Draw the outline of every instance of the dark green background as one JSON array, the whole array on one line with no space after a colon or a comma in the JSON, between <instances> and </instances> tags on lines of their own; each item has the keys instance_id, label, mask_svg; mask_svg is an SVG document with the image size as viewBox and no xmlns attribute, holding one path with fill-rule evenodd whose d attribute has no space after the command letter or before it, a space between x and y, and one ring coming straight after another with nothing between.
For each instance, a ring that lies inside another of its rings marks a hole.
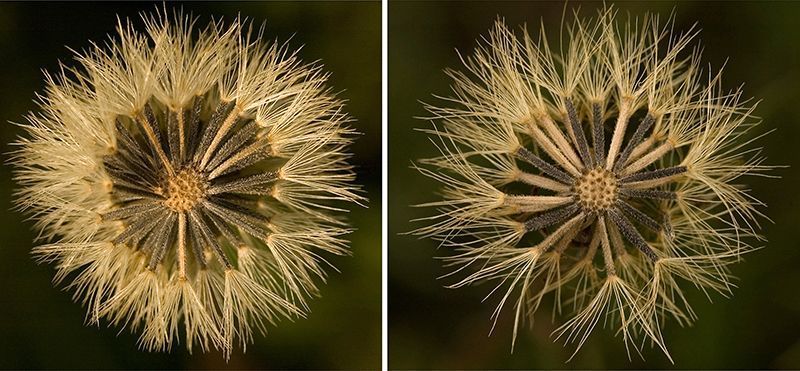
<instances>
[{"instance_id":1,"label":"dark green background","mask_svg":"<svg viewBox=\"0 0 800 371\"><path fill-rule=\"evenodd\" d=\"M299 55L306 61L321 59L326 71L333 73L329 84L348 101L347 109L358 121L353 125L363 134L352 148L359 175L359 183L365 185L370 207L352 210L352 223L358 230L351 235L353 256L330 259L342 273L331 272L328 284L322 287L322 298L311 300L308 319L282 323L265 337L258 336L245 355L237 348L227 366L218 352L189 354L179 346L171 355L137 351L136 338L126 330L117 336L118 328L90 328L83 325L85 309L71 301L71 294L51 286L52 266L35 264L29 257L34 232L17 212L3 211L0 215L0 368L127 368L231 368L235 369L306 368L375 369L380 365L380 85L380 2L300 3L249 3L185 3L182 7L200 17L202 25L213 16L231 19L240 13L258 24L267 21L266 36L284 41L293 36L290 46L303 48ZM90 46L89 40L104 41L114 30L117 15L139 21L139 11L152 11L162 3L0 3L0 121L21 121L26 112L35 108L32 99L44 87L41 69L55 71L58 60L71 61L72 55L65 45L77 50ZM0 209L10 210L13 185L8 165L0 167ZM11 149L7 144L20 133L14 125L6 124L0 132L0 149L5 154Z\"/></svg>"},{"instance_id":2,"label":"dark green background","mask_svg":"<svg viewBox=\"0 0 800 371\"><path fill-rule=\"evenodd\" d=\"M415 128L429 125L412 117L425 114L418 100L433 102L432 94L448 94L450 82L442 72L443 67L461 68L454 49L470 54L478 37L485 35L499 14L515 29L526 22L535 33L542 18L555 45L564 4L549 2L450 2L428 3L390 1L389 6L389 215L389 340L390 368L494 368L691 368L800 368L800 237L798 233L800 182L798 157L800 122L800 4L794 2L616 3L622 14L643 15L647 10L658 12L664 20L675 7L676 30L684 30L697 20L702 31L699 38L705 48L704 60L717 68L729 57L724 78L727 89L745 82L745 95L763 99L756 113L764 119L762 130L778 129L761 142L770 163L793 166L776 171L783 179L747 179L754 194L770 205L766 211L776 224L764 223L763 233L770 241L767 248L752 254L732 269L740 279L732 300L715 295L713 306L692 288L691 302L700 318L692 328L682 328L671 322L664 333L676 363L673 367L657 349L645 351L646 362L636 359L629 363L621 340L608 329L597 328L578 356L571 363L565 364L573 348L553 343L549 335L556 326L550 319L549 304L542 304L534 329L521 331L514 354L510 354L512 313L506 309L493 336L487 337L491 324L489 318L498 298L480 301L491 289L486 285L455 290L441 288L454 280L436 278L447 271L433 257L448 254L431 242L397 234L417 227L409 219L430 214L430 210L409 209L408 205L434 200L435 184L408 167L413 159L434 155L434 147ZM593 16L602 3L570 2L568 10L580 5L584 15Z\"/></svg>"},{"instance_id":3,"label":"dark green background","mask_svg":"<svg viewBox=\"0 0 800 371\"><path fill-rule=\"evenodd\" d=\"M446 272L432 257L445 254L430 243L397 234L416 227L407 220L425 213L407 206L433 199L434 184L408 168L410 161L433 153L424 136L411 130L427 124L412 117L424 113L418 100L432 101L430 93L447 94L449 82L440 70L460 66L454 48L469 52L499 14L514 28L526 21L534 27L543 17L552 37L556 35L563 8L559 3L539 2L487 3L431 3L391 2L389 27L390 147L390 252L389 293L390 367L395 368L800 368L800 240L797 233L799 176L797 150L800 137L800 3L776 2L617 4L620 9L639 15L650 9L666 17L674 6L679 30L699 21L705 61L717 67L730 57L724 79L729 89L745 81L745 94L763 100L756 113L764 119L762 130L778 129L761 142L771 163L792 166L776 171L781 180L750 179L753 193L771 206L766 211L776 224L765 222L763 232L770 240L768 248L748 256L747 261L734 267L739 287L731 300L715 296L713 306L695 292L691 298L700 319L691 329L669 325L666 334L676 365L672 367L657 350L647 350L646 361L628 362L620 339L599 328L573 362L564 364L571 350L553 342L549 334L555 326L544 309L534 330L521 333L516 353L510 354L510 315L505 313L494 336L487 337L493 303L479 303L488 287L447 290L436 277ZM52 267L34 264L29 257L33 232L18 213L0 213L0 368L378 368L380 353L379 215L380 9L379 3L189 3L182 6L207 20L209 15L248 16L257 22L268 21L267 34L285 40L294 33L292 46L306 45L300 55L307 60L322 59L336 89L341 89L362 136L353 148L361 183L366 185L371 207L353 210L353 257L332 259L342 272L333 274L320 299L313 300L309 319L280 325L225 365L218 353L188 355L181 350L168 354L143 353L136 349L136 337L113 328L90 328L82 325L85 310L71 301L70 294L51 287ZM23 114L33 108L32 95L43 88L41 69L55 70L58 61L72 58L65 46L81 49L113 32L116 14L136 18L139 11L154 9L154 4L104 4L0 3L0 120L20 121ZM10 209L10 166L1 166L0 209ZM1 143L9 143L19 132L8 124L0 133ZM600 4L573 2L590 15Z\"/></svg>"}]
</instances>

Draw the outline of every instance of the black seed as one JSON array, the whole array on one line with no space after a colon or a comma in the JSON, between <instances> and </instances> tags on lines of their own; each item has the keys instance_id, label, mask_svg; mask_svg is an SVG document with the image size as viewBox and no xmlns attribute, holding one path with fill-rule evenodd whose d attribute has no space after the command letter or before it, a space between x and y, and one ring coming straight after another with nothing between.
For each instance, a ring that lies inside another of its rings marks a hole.
<instances>
[{"instance_id":1,"label":"black seed","mask_svg":"<svg viewBox=\"0 0 800 371\"><path fill-rule=\"evenodd\" d=\"M630 198L643 198L654 199L673 200L677 198L676 193L671 191L666 191L647 189L640 189L620 188L618 191L620 194Z\"/></svg>"},{"instance_id":2,"label":"black seed","mask_svg":"<svg viewBox=\"0 0 800 371\"><path fill-rule=\"evenodd\" d=\"M620 180L621 183L628 183L640 181L646 181L659 179L680 174L686 172L687 170L686 166L676 166L667 168L641 172L629 175L625 177Z\"/></svg>"},{"instance_id":3,"label":"black seed","mask_svg":"<svg viewBox=\"0 0 800 371\"><path fill-rule=\"evenodd\" d=\"M613 168L615 172L619 171L627 161L635 146L639 144L644 137L644 135L654 123L654 118L649 112L639 123L637 128L633 135L628 142L625 148L616 161Z\"/></svg>"},{"instance_id":4,"label":"black seed","mask_svg":"<svg viewBox=\"0 0 800 371\"><path fill-rule=\"evenodd\" d=\"M594 149L596 161L595 164L600 164L605 162L605 146L604 139L605 131L604 124L602 121L601 107L599 103L593 103L592 106L593 138Z\"/></svg>"},{"instance_id":5,"label":"black seed","mask_svg":"<svg viewBox=\"0 0 800 371\"><path fill-rule=\"evenodd\" d=\"M254 137L257 132L259 125L254 121L250 120L232 135L224 139L223 144L219 147L207 166L208 169L214 169L234 154L240 151L245 146L249 144L249 140Z\"/></svg>"},{"instance_id":6,"label":"black seed","mask_svg":"<svg viewBox=\"0 0 800 371\"><path fill-rule=\"evenodd\" d=\"M628 220L617 211L613 209L607 212L607 214L623 235L628 241L636 247L652 261L654 262L658 260L658 257L641 235L631 224Z\"/></svg>"},{"instance_id":7,"label":"black seed","mask_svg":"<svg viewBox=\"0 0 800 371\"><path fill-rule=\"evenodd\" d=\"M277 178L277 173L271 170L270 172L258 174L241 178L234 178L228 181L224 181L215 182L207 191L209 195L213 195L223 193L257 194L263 191L263 187L264 185L273 183Z\"/></svg>"},{"instance_id":8,"label":"black seed","mask_svg":"<svg viewBox=\"0 0 800 371\"><path fill-rule=\"evenodd\" d=\"M166 125L169 148L169 155L172 161L172 165L176 168L182 164L183 160L181 156L180 139L181 134L180 129L181 123L185 121L185 115L182 109L178 112L168 110L167 115L167 125Z\"/></svg>"},{"instance_id":9,"label":"black seed","mask_svg":"<svg viewBox=\"0 0 800 371\"><path fill-rule=\"evenodd\" d=\"M546 162L525 148L524 147L520 147L515 154L518 158L536 167L546 174L565 184L571 184L574 182L574 178Z\"/></svg>"},{"instance_id":10,"label":"black seed","mask_svg":"<svg viewBox=\"0 0 800 371\"><path fill-rule=\"evenodd\" d=\"M568 119L576 140L576 146L583 162L585 164L590 168L595 167L591 162L591 158L589 154L589 147L575 108L571 99L567 99L565 103L568 115Z\"/></svg>"},{"instance_id":11,"label":"black seed","mask_svg":"<svg viewBox=\"0 0 800 371\"><path fill-rule=\"evenodd\" d=\"M197 96L194 100L192 109L189 113L186 124L187 124L187 134L188 136L186 142L187 146L186 153L186 159L194 158L197 154L197 148L201 131L200 118L204 101L203 97Z\"/></svg>"},{"instance_id":12,"label":"black seed","mask_svg":"<svg viewBox=\"0 0 800 371\"><path fill-rule=\"evenodd\" d=\"M124 219L144 213L160 209L162 207L159 203L151 201L144 201L140 202L134 202L108 212L102 215L102 219L107 221Z\"/></svg>"},{"instance_id":13,"label":"black seed","mask_svg":"<svg viewBox=\"0 0 800 371\"><path fill-rule=\"evenodd\" d=\"M146 213L139 214L113 241L114 244L130 243L132 246L139 242L168 216L163 210L159 209Z\"/></svg>"},{"instance_id":14,"label":"black seed","mask_svg":"<svg viewBox=\"0 0 800 371\"><path fill-rule=\"evenodd\" d=\"M151 253L151 258L148 267L149 270L153 271L163 258L167 249L173 243L173 234L172 232L176 224L175 220L177 215L174 213L170 213L161 225L151 236L152 237L148 242L148 246L153 246L153 250Z\"/></svg>"},{"instance_id":15,"label":"black seed","mask_svg":"<svg viewBox=\"0 0 800 371\"><path fill-rule=\"evenodd\" d=\"M195 153L194 159L195 163L198 163L206 151L218 130L226 118L231 112L235 106L236 102L234 100L229 102L221 102L205 127L202 133L199 144Z\"/></svg>"},{"instance_id":16,"label":"black seed","mask_svg":"<svg viewBox=\"0 0 800 371\"><path fill-rule=\"evenodd\" d=\"M198 209L193 209L189 211L189 216L192 223L190 223L195 230L197 235L201 236L204 242L211 247L211 249L227 268L231 268L233 267L224 251L217 241L212 231L201 214Z\"/></svg>"},{"instance_id":17,"label":"black seed","mask_svg":"<svg viewBox=\"0 0 800 371\"><path fill-rule=\"evenodd\" d=\"M656 232L661 231L662 225L644 213L637 209L632 206L625 201L619 200L616 205L627 215L641 224Z\"/></svg>"},{"instance_id":18,"label":"black seed","mask_svg":"<svg viewBox=\"0 0 800 371\"><path fill-rule=\"evenodd\" d=\"M576 204L572 204L560 209L550 211L533 217L525 221L525 230L529 232L542 229L562 222L573 215L579 210L579 206Z\"/></svg>"}]
</instances>

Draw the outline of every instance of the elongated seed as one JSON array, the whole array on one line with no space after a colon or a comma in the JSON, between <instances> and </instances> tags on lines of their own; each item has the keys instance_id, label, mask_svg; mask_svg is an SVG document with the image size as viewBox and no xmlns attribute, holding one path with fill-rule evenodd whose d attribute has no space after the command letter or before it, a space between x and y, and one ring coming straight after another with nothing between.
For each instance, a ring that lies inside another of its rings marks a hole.
<instances>
[{"instance_id":1,"label":"elongated seed","mask_svg":"<svg viewBox=\"0 0 800 371\"><path fill-rule=\"evenodd\" d=\"M150 212L141 214L130 223L113 241L114 244L120 244L130 242L137 242L146 236L157 225L166 219L167 215L163 214L160 209Z\"/></svg>"},{"instance_id":2,"label":"elongated seed","mask_svg":"<svg viewBox=\"0 0 800 371\"><path fill-rule=\"evenodd\" d=\"M632 198L641 198L656 199L673 200L677 198L676 192L668 191L657 190L647 189L641 189L621 188L617 191L622 195Z\"/></svg>"},{"instance_id":3,"label":"elongated seed","mask_svg":"<svg viewBox=\"0 0 800 371\"><path fill-rule=\"evenodd\" d=\"M563 208L549 211L539 215L537 215L525 221L524 225L527 232L538 230L560 223L569 218L579 210L579 206L573 203Z\"/></svg>"},{"instance_id":4,"label":"elongated seed","mask_svg":"<svg viewBox=\"0 0 800 371\"><path fill-rule=\"evenodd\" d=\"M183 110L175 111L170 109L167 113L167 123L166 128L169 147L169 154L172 162L172 166L176 168L182 164L183 160L183 150L184 133L183 122L185 118Z\"/></svg>"},{"instance_id":5,"label":"elongated seed","mask_svg":"<svg viewBox=\"0 0 800 371\"><path fill-rule=\"evenodd\" d=\"M143 107L143 112L137 115L136 119L140 124L143 131L150 145L150 149L154 152L161 161L160 164L170 175L174 174L174 169L165 152L162 143L161 132L158 128L155 116L149 103Z\"/></svg>"},{"instance_id":6,"label":"elongated seed","mask_svg":"<svg viewBox=\"0 0 800 371\"><path fill-rule=\"evenodd\" d=\"M662 230L662 225L644 213L622 200L618 200L617 205L623 212L623 213L652 230L658 232Z\"/></svg>"},{"instance_id":7,"label":"elongated seed","mask_svg":"<svg viewBox=\"0 0 800 371\"><path fill-rule=\"evenodd\" d=\"M197 155L197 147L199 144L200 136L201 132L200 117L205 99L201 96L199 96L194 98L193 106L189 113L186 123L187 138L186 139L186 153L184 157L184 161L193 158Z\"/></svg>"},{"instance_id":8,"label":"elongated seed","mask_svg":"<svg viewBox=\"0 0 800 371\"><path fill-rule=\"evenodd\" d=\"M243 168L258 162L271 156L268 150L270 146L269 143L257 141L249 145L214 168L210 167L206 170L210 170L209 179L213 179L225 175Z\"/></svg>"},{"instance_id":9,"label":"elongated seed","mask_svg":"<svg viewBox=\"0 0 800 371\"><path fill-rule=\"evenodd\" d=\"M203 156L200 162L200 167L205 168L211 157L217 149L219 145L228 134L231 128L241 121L239 117L240 109L234 105L233 107L222 122L217 129Z\"/></svg>"},{"instance_id":10,"label":"elongated seed","mask_svg":"<svg viewBox=\"0 0 800 371\"><path fill-rule=\"evenodd\" d=\"M216 168L220 163L226 160L231 156L249 143L249 139L255 136L259 126L256 122L251 120L238 129L230 138L226 139L224 143L216 152L213 157L208 163L207 168L212 169Z\"/></svg>"},{"instance_id":11,"label":"elongated seed","mask_svg":"<svg viewBox=\"0 0 800 371\"><path fill-rule=\"evenodd\" d=\"M625 164L634 148L643 140L645 134L650 128L654 124L655 120L652 114L648 113L639 123L632 137L630 138L623 151L619 156L615 163L613 168L615 172L619 171Z\"/></svg>"},{"instance_id":12,"label":"elongated seed","mask_svg":"<svg viewBox=\"0 0 800 371\"><path fill-rule=\"evenodd\" d=\"M640 181L646 181L659 179L681 174L687 171L686 166L677 166L649 171L645 171L629 175L620 179L620 183L628 183Z\"/></svg>"},{"instance_id":13,"label":"elongated seed","mask_svg":"<svg viewBox=\"0 0 800 371\"><path fill-rule=\"evenodd\" d=\"M658 260L658 257L649 245L637 230L633 227L629 221L616 210L612 209L607 212L607 214L612 221L619 229L625 238L627 240L636 247L644 254L654 262Z\"/></svg>"},{"instance_id":14,"label":"elongated seed","mask_svg":"<svg viewBox=\"0 0 800 371\"><path fill-rule=\"evenodd\" d=\"M603 216L600 216L597 221L596 226L598 235L600 239L603 253L603 258L605 267L608 275L612 276L616 275L616 269L615 269L613 256L611 250L611 245L610 241L608 237L605 219Z\"/></svg>"},{"instance_id":15,"label":"elongated seed","mask_svg":"<svg viewBox=\"0 0 800 371\"><path fill-rule=\"evenodd\" d=\"M536 167L546 174L566 184L571 184L574 182L574 178L546 162L525 148L524 147L520 147L515 154L518 158Z\"/></svg>"},{"instance_id":16,"label":"elongated seed","mask_svg":"<svg viewBox=\"0 0 800 371\"><path fill-rule=\"evenodd\" d=\"M593 168L599 164L605 163L605 131L604 124L602 120L602 115L600 103L592 103L593 143L594 151L595 155L595 159L591 166Z\"/></svg>"},{"instance_id":17,"label":"elongated seed","mask_svg":"<svg viewBox=\"0 0 800 371\"><path fill-rule=\"evenodd\" d=\"M102 219L107 221L125 219L140 214L157 210L161 207L158 202L148 201L140 202L132 203L102 214Z\"/></svg>"},{"instance_id":18,"label":"elongated seed","mask_svg":"<svg viewBox=\"0 0 800 371\"><path fill-rule=\"evenodd\" d=\"M195 163L199 163L202 157L205 153L223 122L228 115L233 109L235 105L235 101L224 102L223 100L217 107L211 118L205 127L201 135L199 143L194 154L194 159Z\"/></svg>"},{"instance_id":19,"label":"elongated seed","mask_svg":"<svg viewBox=\"0 0 800 371\"><path fill-rule=\"evenodd\" d=\"M197 231L198 235L200 235L206 244L210 245L215 254L227 268L232 268L233 266L222 248L216 240L213 233L200 213L199 209L193 209L189 211L189 216L192 221L192 225Z\"/></svg>"},{"instance_id":20,"label":"elongated seed","mask_svg":"<svg viewBox=\"0 0 800 371\"><path fill-rule=\"evenodd\" d=\"M207 192L209 195L213 195L221 193L243 193L247 194L256 191L261 188L262 185L273 183L277 178L277 172L271 171L270 172L258 174L242 178L235 179L225 182L218 182L210 187Z\"/></svg>"},{"instance_id":21,"label":"elongated seed","mask_svg":"<svg viewBox=\"0 0 800 371\"><path fill-rule=\"evenodd\" d=\"M170 212L165 221L151 236L154 237L152 241L148 241L150 246L153 246L153 251L151 252L150 261L148 265L149 270L154 271L156 267L163 259L167 249L171 243L172 237L172 232L175 226L175 222L176 214Z\"/></svg>"},{"instance_id":22,"label":"elongated seed","mask_svg":"<svg viewBox=\"0 0 800 371\"><path fill-rule=\"evenodd\" d=\"M205 205L208 210L221 218L234 223L238 227L244 230L254 236L262 240L266 240L270 233L270 231L261 227L262 223L232 209L220 206L208 201Z\"/></svg>"},{"instance_id":23,"label":"elongated seed","mask_svg":"<svg viewBox=\"0 0 800 371\"><path fill-rule=\"evenodd\" d=\"M200 269L204 269L207 268L207 262L202 243L200 233L197 228L192 221L191 223L190 215L187 215L187 240L192 249L195 259L198 264Z\"/></svg>"},{"instance_id":24,"label":"elongated seed","mask_svg":"<svg viewBox=\"0 0 800 371\"><path fill-rule=\"evenodd\" d=\"M578 150L578 152L584 164L591 167L592 162L590 157L588 144L582 127L577 115L576 109L571 99L566 99L565 104L567 111L568 120L574 134L576 140L575 144Z\"/></svg>"}]
</instances>

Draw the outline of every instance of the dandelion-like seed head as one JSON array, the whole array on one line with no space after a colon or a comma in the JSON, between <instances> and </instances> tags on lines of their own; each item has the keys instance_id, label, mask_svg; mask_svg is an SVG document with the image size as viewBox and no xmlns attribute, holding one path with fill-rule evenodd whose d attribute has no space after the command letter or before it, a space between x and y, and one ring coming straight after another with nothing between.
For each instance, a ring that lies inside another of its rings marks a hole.
<instances>
[{"instance_id":1,"label":"dandelion-like seed head","mask_svg":"<svg viewBox=\"0 0 800 371\"><path fill-rule=\"evenodd\" d=\"M36 258L57 264L56 281L70 280L75 298L87 304L89 323L105 320L141 332L140 345L147 350L166 350L184 333L186 347L219 348L228 356L237 338L244 347L252 338L252 326L262 331L282 318L305 316L307 297L319 295L316 281L325 279L324 254L347 254L347 242L340 237L350 231L338 214L343 210L330 201L360 202L346 150L354 132L345 125L350 119L343 111L343 103L325 87L327 76L318 66L302 63L286 45L262 42L262 34L238 19L229 27L218 21L199 31L195 19L176 13L171 17L165 12L143 17L146 32L137 32L131 24L120 22L117 38L77 55L78 68L64 66L57 76L48 75L40 112L31 114L14 156L19 208L31 213L49 244L34 248Z\"/></svg>"},{"instance_id":2,"label":"dandelion-like seed head","mask_svg":"<svg viewBox=\"0 0 800 371\"><path fill-rule=\"evenodd\" d=\"M750 175L763 175L772 167L764 165L759 150L751 148L750 130L758 123L752 115L755 106L742 99L740 90L722 91L720 75L701 70L699 49L683 54L697 32L673 33L670 21L664 27L654 15L619 23L614 8L604 8L593 20L578 17L566 26L566 42L554 50L543 33L536 40L524 28L520 34L511 32L501 19L472 55L463 58L466 72L447 70L454 83L444 106L426 105L436 126L426 132L433 135L441 156L421 161L420 172L444 184L443 199L422 205L436 208L438 214L422 219L428 223L414 233L436 239L457 253L446 258L457 269L450 275L467 274L452 288L494 281L499 303L493 315L496 321L506 304L514 306L514 339L520 324L531 318L547 294L553 297L556 313L569 310L575 314L552 334L579 349L599 322L616 328L628 348L639 352L645 338L668 354L661 330L668 316L685 325L697 319L683 292L686 285L727 295L731 289L729 265L754 248L749 241L762 239L757 235L760 202L739 181Z\"/></svg>"}]
</instances>

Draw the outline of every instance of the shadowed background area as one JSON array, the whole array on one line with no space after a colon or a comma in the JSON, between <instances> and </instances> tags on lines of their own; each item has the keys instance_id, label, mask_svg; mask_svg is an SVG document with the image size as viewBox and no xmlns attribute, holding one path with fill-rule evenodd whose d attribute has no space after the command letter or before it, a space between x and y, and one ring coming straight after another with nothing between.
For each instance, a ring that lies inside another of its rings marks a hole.
<instances>
[{"instance_id":1,"label":"shadowed background area","mask_svg":"<svg viewBox=\"0 0 800 371\"><path fill-rule=\"evenodd\" d=\"M769 164L791 166L774 172L783 179L745 178L755 196L769 205L765 212L775 223L764 220L762 233L770 240L767 248L745 256L744 262L733 266L733 273L740 278L731 300L715 294L712 305L700 291L683 285L699 318L693 327L682 328L673 321L668 324L664 335L676 363L673 367L658 349L646 348L644 362L634 354L629 362L621 338L599 324L577 357L565 364L575 347L553 342L550 333L569 317L563 316L551 320L549 296L540 307L533 329L521 328L514 354L511 350L512 309L506 307L492 336L487 336L491 327L490 316L500 298L495 295L481 303L493 286L487 284L455 290L442 288L457 278L436 279L449 271L433 258L450 254L444 248L437 250L434 242L399 234L423 225L408 220L432 214L432 210L413 209L409 205L436 200L438 185L408 167L413 160L435 155L435 149L422 133L412 130L430 125L413 117L426 115L419 101L441 104L431 94L448 95L450 82L441 69L464 70L454 49L470 55L478 38L486 35L498 16L504 17L508 26L516 30L525 23L536 39L540 20L544 21L552 47L556 47L564 5L556 2L448 2L431 3L391 1L389 5L389 206L389 346L390 368L478 369L539 368L605 369L612 368L751 369L800 367L800 296L796 295L800 279L800 252L796 223L800 216L800 176L797 149L800 119L797 101L800 91L800 57L798 48L800 4L787 2L704 2L654 3L622 2L616 5L621 15L643 16L646 11L658 12L664 21L675 9L675 30L687 30L696 21L702 30L697 41L705 48L703 63L710 63L716 71L728 59L723 78L724 88L731 89L744 82L744 96L763 100L755 113L764 120L759 131L778 130L760 141ZM569 2L568 15L579 5L583 16L594 16L603 3Z\"/></svg>"},{"instance_id":2,"label":"shadowed background area","mask_svg":"<svg viewBox=\"0 0 800 371\"><path fill-rule=\"evenodd\" d=\"M380 361L380 8L380 2L304 3L203 3L169 4L166 8L183 7L184 11L200 17L198 25L205 25L212 17L230 20L240 14L258 25L266 21L265 39L287 41L292 48L303 48L298 55L306 62L320 60L326 71L332 73L329 83L348 102L346 108L357 121L352 124L362 134L352 147L359 183L364 185L370 208L352 207L351 223L357 230L348 237L352 242L353 257L333 257L329 259L341 272L329 271L329 283L321 285L322 297L310 300L310 312L305 320L283 321L266 336L256 336L255 344L248 345L246 353L236 348L227 366L219 352L187 354L182 344L174 344L172 354L140 352L137 348L137 336L113 327L92 328L83 325L85 309L71 300L71 293L51 286L53 268L47 264L36 265L29 256L35 233L20 214L10 211L0 213L0 277L2 281L0 300L0 369L27 369L33 368L126 369L226 368L241 369L291 368L377 369ZM34 109L34 93L43 91L44 82L41 70L56 71L59 59L72 65L72 54L65 46L78 50L90 47L90 40L103 43L114 30L118 16L139 22L139 13L162 7L151 3L0 3L0 117L2 121L22 122L24 113ZM10 210L12 206L11 166L3 165L0 169L0 210ZM16 126L7 123L0 132L0 144L3 154L13 149L8 145L20 132Z\"/></svg>"}]
</instances>

